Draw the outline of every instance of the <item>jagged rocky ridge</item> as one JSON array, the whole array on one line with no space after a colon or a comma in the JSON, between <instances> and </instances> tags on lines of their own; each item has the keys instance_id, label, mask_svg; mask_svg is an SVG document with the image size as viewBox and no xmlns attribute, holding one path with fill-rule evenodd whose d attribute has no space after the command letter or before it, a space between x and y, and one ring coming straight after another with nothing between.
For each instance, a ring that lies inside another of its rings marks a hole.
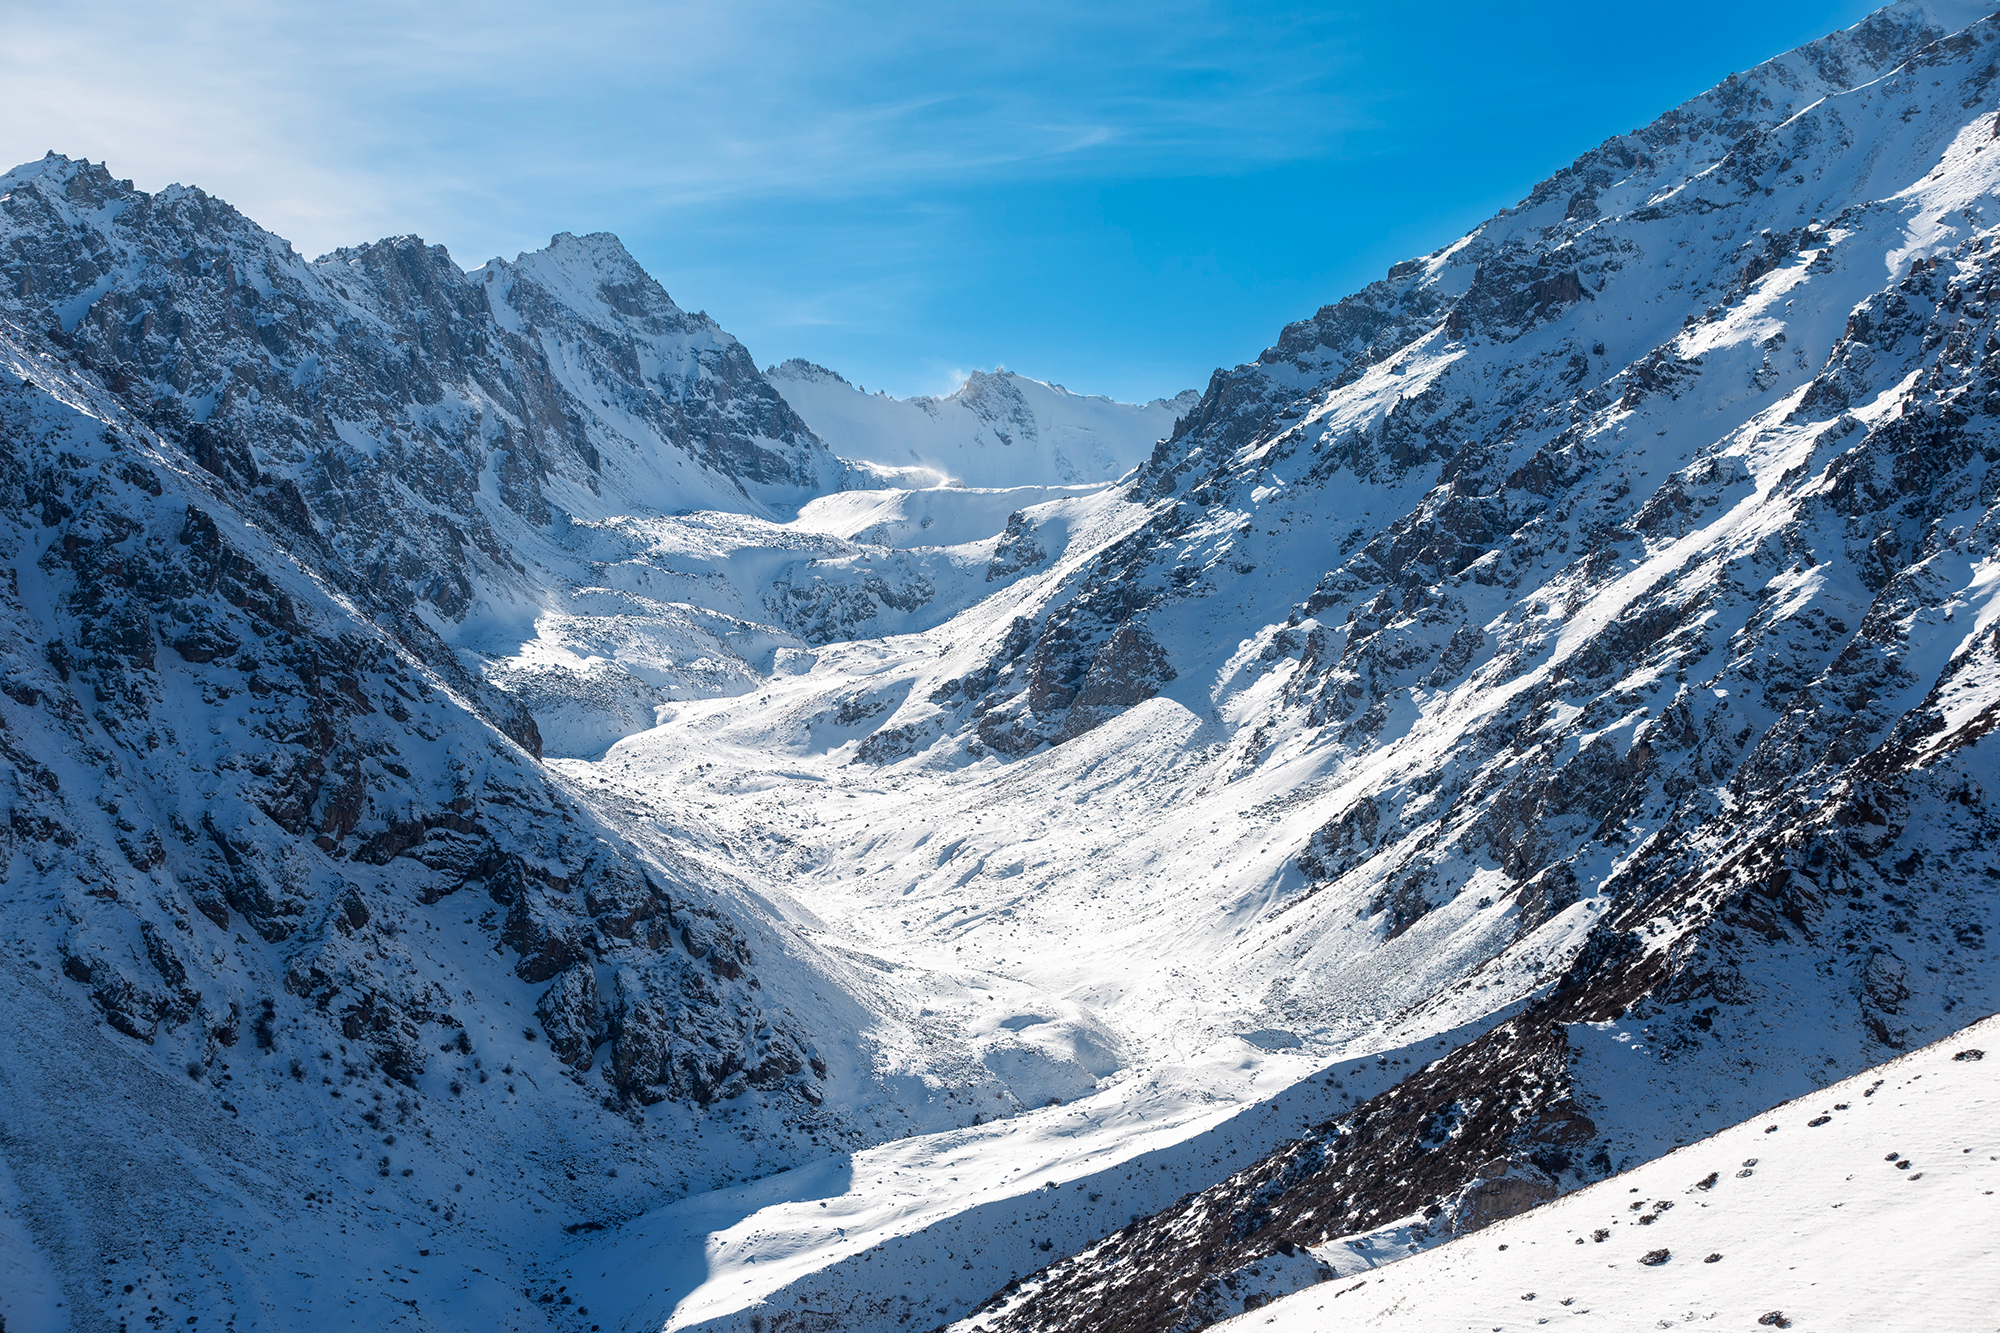
<instances>
[{"instance_id":1,"label":"jagged rocky ridge","mask_svg":"<svg viewBox=\"0 0 2000 1333\"><path fill-rule=\"evenodd\" d=\"M1236 662L1279 679L1231 741L1247 767L1301 732L1344 751L1355 774L1302 854L1285 949L1303 976L1334 917L1358 915L1391 939L1466 895L1511 911L1519 940L1566 918L1588 924L1568 966L1489 1032L1254 1168L1128 1228L999 1297L969 1324L989 1329L1195 1329L1316 1277L1301 1247L1399 1224L1435 1238L1480 1226L1959 1025L1997 1003L1986 947L2000 872L1992 797L2000 657L1989 599L2000 485L2000 327L1996 327L1996 22L1946 36L1929 10L1900 6L1747 74L1586 156L1467 239L1294 326L1256 364L1223 373L1132 485L1152 517L1041 618L1024 618L971 689L966 723L1014 752L1069 739L1083 681L1113 659L1156 690L1196 662L1150 645L1187 643L1202 600L1235 598L1323 531L1346 553ZM1017 692L989 703L1011 669ZM1342 509L1336 486L1368 496Z\"/></svg>"}]
</instances>

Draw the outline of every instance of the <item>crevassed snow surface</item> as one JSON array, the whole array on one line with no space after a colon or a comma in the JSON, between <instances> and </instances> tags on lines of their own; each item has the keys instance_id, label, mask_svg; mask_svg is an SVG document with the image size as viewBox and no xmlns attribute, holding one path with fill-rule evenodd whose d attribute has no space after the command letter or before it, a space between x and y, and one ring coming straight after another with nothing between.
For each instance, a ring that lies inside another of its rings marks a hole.
<instances>
[{"instance_id":1,"label":"crevassed snow surface","mask_svg":"<svg viewBox=\"0 0 2000 1333\"><path fill-rule=\"evenodd\" d=\"M1349 1237L1322 1248L1347 1274L1217 1326L1232 1333L1317 1333L1338 1328L1511 1333L1542 1328L1731 1328L1992 1330L2000 1324L2000 1021L1991 1017L1929 1047L1798 1099L1622 1175L1435 1249L1362 1273Z\"/></svg>"}]
</instances>

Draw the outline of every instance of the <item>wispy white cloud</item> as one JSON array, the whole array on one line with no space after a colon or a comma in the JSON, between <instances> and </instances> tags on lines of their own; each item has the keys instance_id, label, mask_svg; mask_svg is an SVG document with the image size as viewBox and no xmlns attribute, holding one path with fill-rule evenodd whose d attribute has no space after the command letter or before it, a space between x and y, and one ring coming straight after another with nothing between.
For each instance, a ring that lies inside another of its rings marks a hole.
<instances>
[{"instance_id":1,"label":"wispy white cloud","mask_svg":"<svg viewBox=\"0 0 2000 1333\"><path fill-rule=\"evenodd\" d=\"M18 161L50 149L101 159L150 187L180 178L225 196L311 252L393 231L421 230L473 259L542 241L550 230L772 198L849 197L1029 174L1147 172L1169 158L1181 170L1203 170L1310 155L1352 118L1328 82L1339 53L1334 25L1302 18L1246 25L1216 4L1174 0L1139 8L1029 2L1003 5L641 2L284 5L256 0L200 0L168 6L89 0L58 4L8 2L10 113L0 125L0 157Z\"/></svg>"},{"instance_id":2,"label":"wispy white cloud","mask_svg":"<svg viewBox=\"0 0 2000 1333\"><path fill-rule=\"evenodd\" d=\"M938 396L947 396L965 385L972 372L962 368L954 367L943 372L930 392Z\"/></svg>"}]
</instances>

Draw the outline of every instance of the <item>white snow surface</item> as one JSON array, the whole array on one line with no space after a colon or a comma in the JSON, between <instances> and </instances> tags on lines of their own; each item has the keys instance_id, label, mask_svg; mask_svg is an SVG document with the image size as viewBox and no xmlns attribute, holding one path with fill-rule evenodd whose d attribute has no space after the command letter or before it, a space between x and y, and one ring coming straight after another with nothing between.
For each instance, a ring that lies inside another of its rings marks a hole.
<instances>
[{"instance_id":1,"label":"white snow surface","mask_svg":"<svg viewBox=\"0 0 2000 1333\"><path fill-rule=\"evenodd\" d=\"M796 358L766 370L767 377L833 452L870 473L908 485L1004 487L1053 483L1078 484L1113 481L1141 461L1200 398L1194 390L1140 404L1124 404L1103 396L1080 394L1003 369L972 373L951 394L898 399L882 392L869 394L833 371Z\"/></svg>"},{"instance_id":2,"label":"white snow surface","mask_svg":"<svg viewBox=\"0 0 2000 1333\"><path fill-rule=\"evenodd\" d=\"M1110 515L1133 510L1105 486L1023 486L1000 489L852 490L817 497L788 522L723 510L571 521L556 544L525 547L542 581L537 601L506 606L496 593L454 636L494 682L523 696L536 714L548 756L597 758L619 739L653 728L676 702L763 696L768 679L807 672L832 640L886 638L933 629L1042 566L1079 526L1097 532ZM880 714L849 716L849 728ZM1025 542L1009 542L1010 520Z\"/></svg>"},{"instance_id":3,"label":"white snow surface","mask_svg":"<svg viewBox=\"0 0 2000 1333\"><path fill-rule=\"evenodd\" d=\"M1538 1329L1794 1328L1803 1333L1864 1329L1988 1330L2000 1325L2000 1045L2000 1019L1987 1018L1942 1041L1795 1100L1637 1168L1458 1240L1376 1267L1354 1237L1312 1248L1342 1274L1214 1327L1232 1333L1328 1333L1336 1329L1380 1329L1400 1333L1520 1333Z\"/></svg>"}]
</instances>

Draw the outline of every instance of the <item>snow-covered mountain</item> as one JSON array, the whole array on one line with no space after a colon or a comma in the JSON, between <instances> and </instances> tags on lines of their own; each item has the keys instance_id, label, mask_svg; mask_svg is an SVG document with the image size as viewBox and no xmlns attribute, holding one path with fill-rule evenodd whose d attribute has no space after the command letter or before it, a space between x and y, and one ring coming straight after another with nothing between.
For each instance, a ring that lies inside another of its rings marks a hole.
<instances>
[{"instance_id":1,"label":"snow-covered mountain","mask_svg":"<svg viewBox=\"0 0 2000 1333\"><path fill-rule=\"evenodd\" d=\"M306 262L224 203L180 186L149 196L94 165L53 157L0 176L0 485L5 485L0 890L8 924L0 1047L0 1202L59 1286L64 1325L107 1328L171 1311L292 1327L341 1317L386 1324L405 1311L377 1270L432 1260L414 1280L433 1327L467 1327L520 1300L521 1283L564 1236L710 1186L900 1134L953 1127L1024 1104L969 1040L928 1023L851 959L788 928L714 846L619 823L545 767L521 655L621 629L657 657L692 649L689 672L740 689L792 634L635 593L589 579L606 536L705 503L760 533L845 474L725 332L676 308L610 237L575 238L469 275L412 237Z\"/></svg>"},{"instance_id":2,"label":"snow-covered mountain","mask_svg":"<svg viewBox=\"0 0 2000 1333\"><path fill-rule=\"evenodd\" d=\"M1342 1236L1434 1246L1649 1162L2000 1009L1988 948L2000 874L1993 719L2000 716L2000 311L2000 22L1906 0L1601 145L1467 237L1290 326L1256 362L1221 371L1119 485L1067 485L1050 448L1025 472L854 490L856 452L705 317L683 313L605 237L466 272L412 239L306 262L198 190L141 194L92 166L51 158L3 178L5 540L8 990L0 1063L3 1236L77 1327L131 1320L733 1330L1194 1330L1315 1266L1298 1256Z\"/></svg>"},{"instance_id":3,"label":"snow-covered mountain","mask_svg":"<svg viewBox=\"0 0 2000 1333\"><path fill-rule=\"evenodd\" d=\"M1216 946L1209 975L1173 978L1189 1008L1255 996L1240 1020L1301 1032L1348 1020L1363 967L1386 954L1437 967L1423 1001L1391 1000L1402 1024L1455 1025L1477 1008L1504 1020L1371 1103L1363 1150L1333 1165L1271 1162L1259 1190L1293 1170L1323 1184L1303 1221L1255 1192L1194 1222L1166 1217L1111 1239L987 1323L990 1329L1186 1327L1202 1286L1309 1230L1362 1231L1412 1213L1461 1231L1592 1180L1997 1005L1984 949L1994 902L1990 665L1991 460L1988 305L1996 180L1991 20L1944 38L1931 10L1902 6L1755 70L1588 156L1472 235L1290 330L1258 363L1222 374L1130 490L1148 513L1124 542L1045 603L958 689L924 693L939 742L1030 755L1115 728L1124 759L1145 765L1144 734L1178 709L1210 719L1207 783L1243 793L1205 820L1185 810L1215 871L1240 847L1239 935ZM1335 533L1339 549L1315 575L1310 534ZM1593 1025L1622 1016L1635 1041L1613 1045ZM1248 854L1275 844L1298 852L1279 870ZM1090 697L1093 676L1117 682L1123 698Z\"/></svg>"},{"instance_id":4,"label":"snow-covered mountain","mask_svg":"<svg viewBox=\"0 0 2000 1333\"><path fill-rule=\"evenodd\" d=\"M1061 386L1033 380L1005 370L974 372L950 395L898 399L883 393L868 394L835 372L799 358L766 369L766 375L831 450L887 484L905 486L952 485L987 488L1053 484L1084 484L1114 481L1139 463L1200 398L1194 390L1140 405L1072 393Z\"/></svg>"}]
</instances>

